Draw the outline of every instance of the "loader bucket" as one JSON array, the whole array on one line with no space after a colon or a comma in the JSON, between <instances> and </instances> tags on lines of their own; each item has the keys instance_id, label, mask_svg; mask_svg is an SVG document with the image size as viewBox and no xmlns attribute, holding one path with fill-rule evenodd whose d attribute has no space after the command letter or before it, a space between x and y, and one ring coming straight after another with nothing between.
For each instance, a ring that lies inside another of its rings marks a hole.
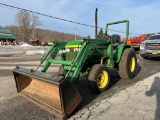
<instances>
[{"instance_id":1,"label":"loader bucket","mask_svg":"<svg viewBox=\"0 0 160 120\"><path fill-rule=\"evenodd\" d=\"M79 104L82 98L81 96L75 87L70 83L68 79L64 79L64 76L60 76L56 78L53 78L51 74L46 73L37 71L31 70L24 68L18 67L13 70L13 72L14 76L18 93L19 93L23 96L39 106L48 111L52 114L59 118L63 120L67 118Z\"/></svg>"}]
</instances>

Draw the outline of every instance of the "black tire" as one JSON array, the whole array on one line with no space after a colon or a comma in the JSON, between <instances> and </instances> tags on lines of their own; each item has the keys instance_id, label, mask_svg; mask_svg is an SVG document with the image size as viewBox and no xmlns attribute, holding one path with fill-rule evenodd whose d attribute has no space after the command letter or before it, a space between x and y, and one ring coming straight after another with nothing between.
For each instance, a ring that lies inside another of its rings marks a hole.
<instances>
[{"instance_id":1,"label":"black tire","mask_svg":"<svg viewBox=\"0 0 160 120\"><path fill-rule=\"evenodd\" d=\"M59 70L58 74L64 76L64 70L62 64L59 68Z\"/></svg>"},{"instance_id":2,"label":"black tire","mask_svg":"<svg viewBox=\"0 0 160 120\"><path fill-rule=\"evenodd\" d=\"M121 78L125 79L129 79L127 78L131 79L135 77L136 73L137 64L137 60L136 55L133 49L127 48L123 51L120 62L119 63L119 71L118 71Z\"/></svg>"},{"instance_id":3,"label":"black tire","mask_svg":"<svg viewBox=\"0 0 160 120\"><path fill-rule=\"evenodd\" d=\"M110 76L109 69L104 65L99 64L95 64L91 69L88 76L88 83L89 87L91 90L92 91L95 93L100 93L106 90L109 84L110 80Z\"/></svg>"}]
</instances>

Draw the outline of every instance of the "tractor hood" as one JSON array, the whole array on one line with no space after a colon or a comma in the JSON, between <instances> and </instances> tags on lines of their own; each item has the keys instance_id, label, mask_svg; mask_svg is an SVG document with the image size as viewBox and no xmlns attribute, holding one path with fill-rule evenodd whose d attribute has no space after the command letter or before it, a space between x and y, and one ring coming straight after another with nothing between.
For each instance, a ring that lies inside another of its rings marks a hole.
<instances>
[{"instance_id":1,"label":"tractor hood","mask_svg":"<svg viewBox=\"0 0 160 120\"><path fill-rule=\"evenodd\" d=\"M80 48L83 44L83 40L76 40L74 41L68 42L65 47L66 48Z\"/></svg>"}]
</instances>

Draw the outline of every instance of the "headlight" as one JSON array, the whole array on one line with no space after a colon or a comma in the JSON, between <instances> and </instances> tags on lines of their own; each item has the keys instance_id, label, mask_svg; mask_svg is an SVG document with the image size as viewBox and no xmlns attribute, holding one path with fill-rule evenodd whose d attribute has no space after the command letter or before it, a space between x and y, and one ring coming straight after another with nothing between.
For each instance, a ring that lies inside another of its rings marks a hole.
<instances>
[{"instance_id":1,"label":"headlight","mask_svg":"<svg viewBox=\"0 0 160 120\"><path fill-rule=\"evenodd\" d=\"M145 44L145 43L141 43L140 46L141 51L143 48L144 50Z\"/></svg>"}]
</instances>

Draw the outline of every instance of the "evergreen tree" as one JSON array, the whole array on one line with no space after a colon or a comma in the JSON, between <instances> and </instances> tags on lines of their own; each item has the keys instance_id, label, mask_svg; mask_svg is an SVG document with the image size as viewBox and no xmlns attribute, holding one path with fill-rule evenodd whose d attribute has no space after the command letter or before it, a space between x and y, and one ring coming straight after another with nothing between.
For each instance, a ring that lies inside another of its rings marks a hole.
<instances>
[{"instance_id":1,"label":"evergreen tree","mask_svg":"<svg viewBox=\"0 0 160 120\"><path fill-rule=\"evenodd\" d=\"M104 38L104 36L103 29L101 28L98 35L98 38Z\"/></svg>"}]
</instances>

